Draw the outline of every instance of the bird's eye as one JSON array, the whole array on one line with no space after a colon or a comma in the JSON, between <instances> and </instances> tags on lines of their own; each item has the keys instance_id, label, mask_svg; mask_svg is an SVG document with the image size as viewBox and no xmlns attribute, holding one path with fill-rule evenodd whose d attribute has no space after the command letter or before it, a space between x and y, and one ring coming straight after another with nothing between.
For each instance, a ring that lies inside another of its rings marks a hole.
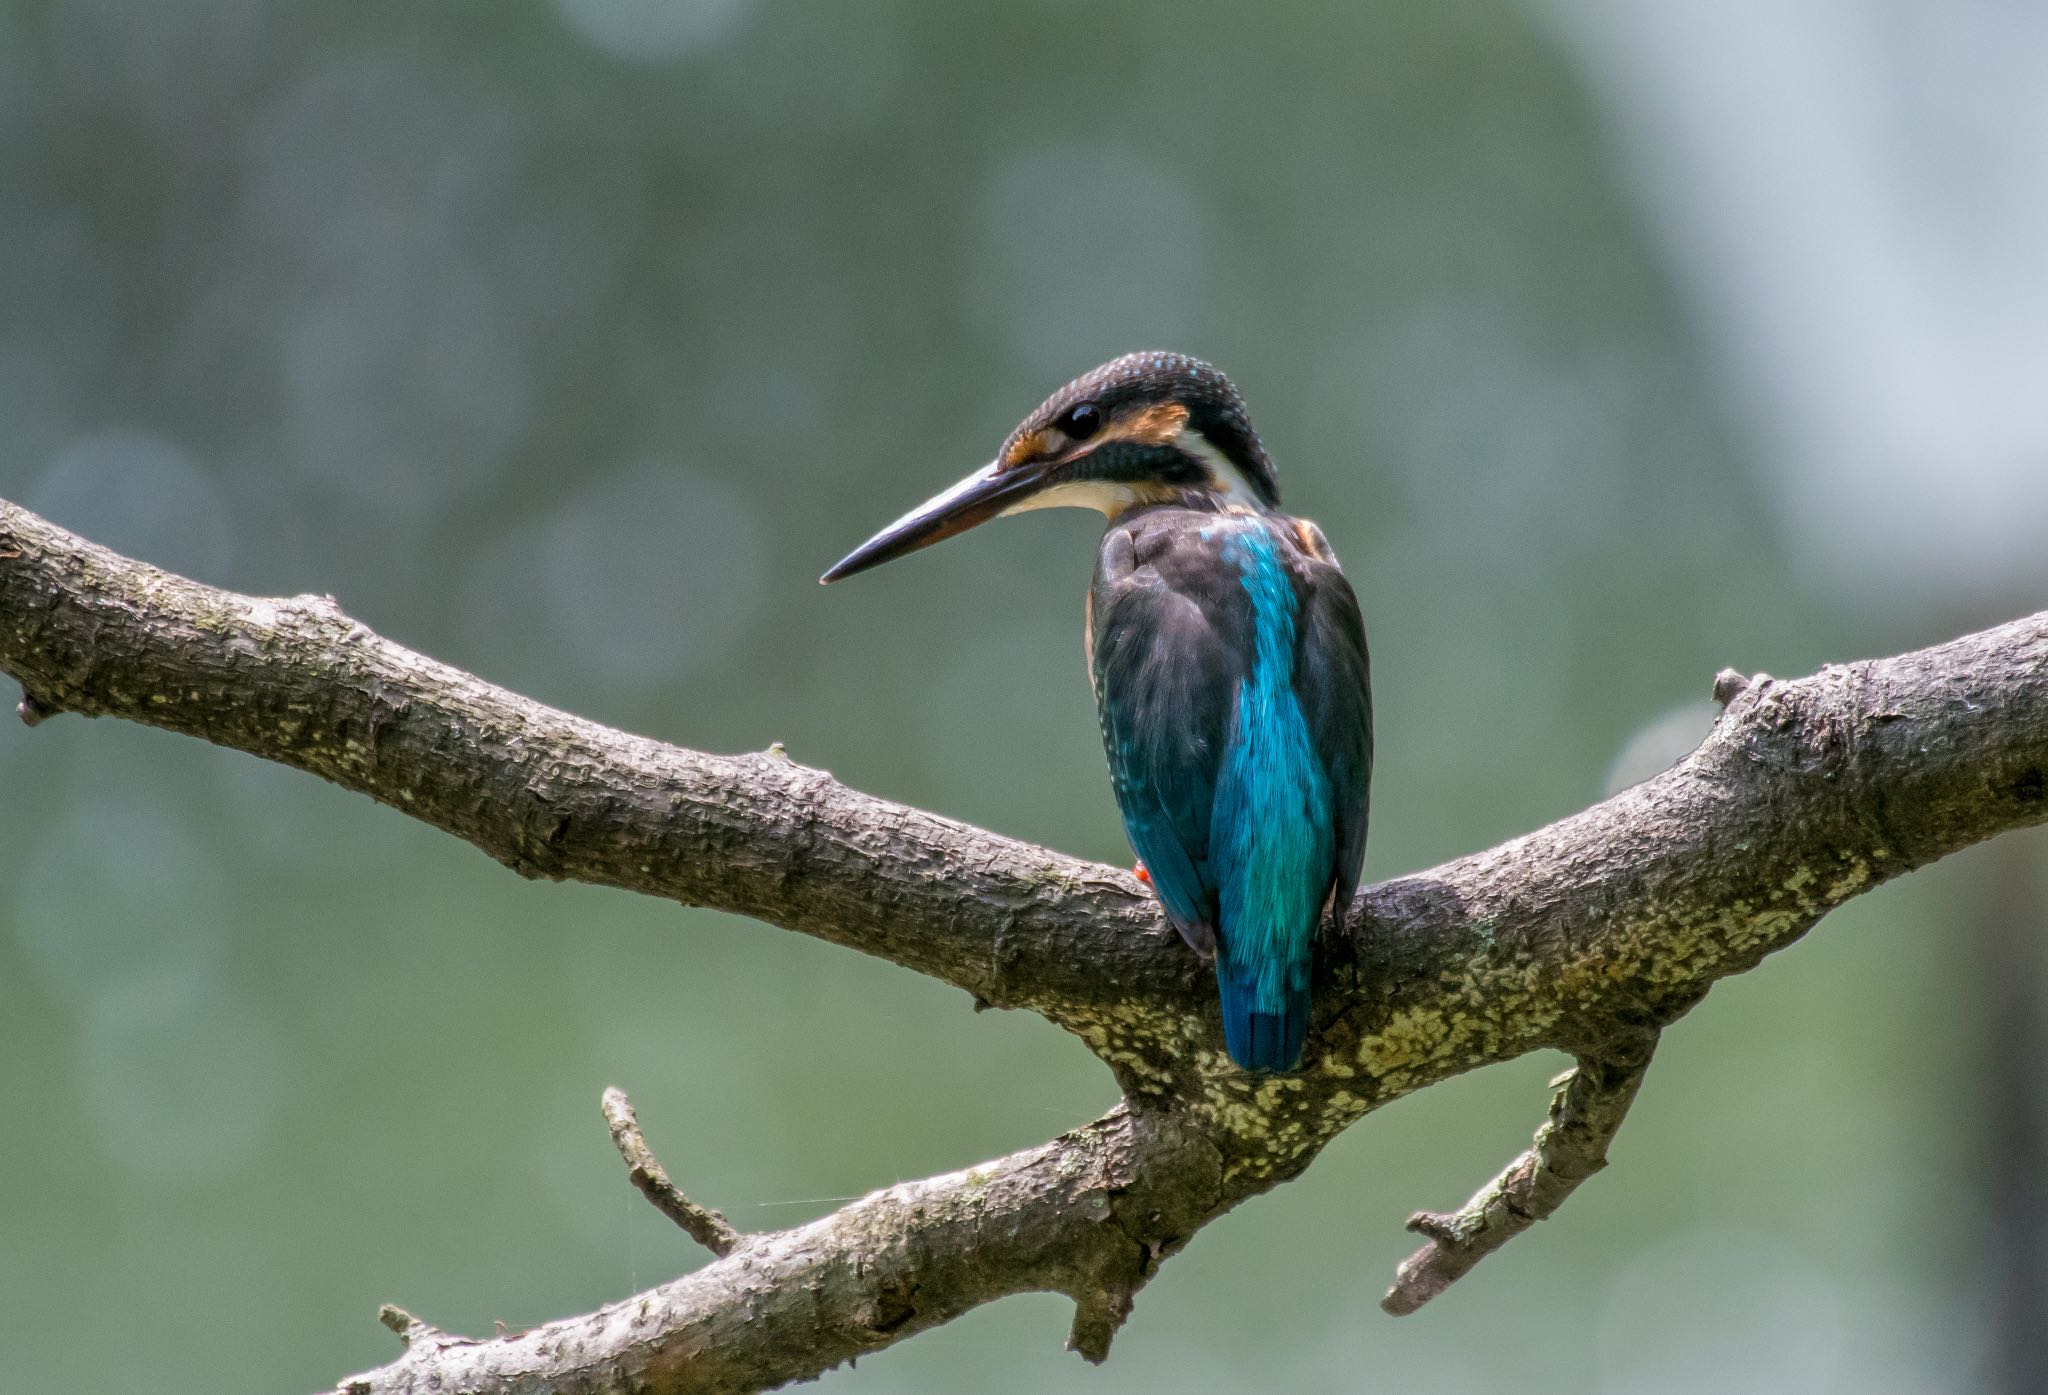
<instances>
[{"instance_id":1,"label":"bird's eye","mask_svg":"<svg viewBox=\"0 0 2048 1395\"><path fill-rule=\"evenodd\" d=\"M1098 407L1091 402L1083 402L1068 409L1057 421L1057 426L1072 441L1083 441L1093 436L1102 426L1102 415Z\"/></svg>"}]
</instances>

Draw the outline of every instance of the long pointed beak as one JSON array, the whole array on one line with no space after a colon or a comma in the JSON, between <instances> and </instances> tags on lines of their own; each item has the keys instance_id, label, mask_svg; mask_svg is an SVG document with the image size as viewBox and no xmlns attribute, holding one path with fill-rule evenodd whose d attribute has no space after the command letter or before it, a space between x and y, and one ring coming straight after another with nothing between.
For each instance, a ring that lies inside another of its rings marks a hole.
<instances>
[{"instance_id":1,"label":"long pointed beak","mask_svg":"<svg viewBox=\"0 0 2048 1395\"><path fill-rule=\"evenodd\" d=\"M999 462L992 462L889 525L824 573L820 584L827 584L871 568L970 529L1022 501L1045 481L1047 466L1036 462L999 471Z\"/></svg>"}]
</instances>

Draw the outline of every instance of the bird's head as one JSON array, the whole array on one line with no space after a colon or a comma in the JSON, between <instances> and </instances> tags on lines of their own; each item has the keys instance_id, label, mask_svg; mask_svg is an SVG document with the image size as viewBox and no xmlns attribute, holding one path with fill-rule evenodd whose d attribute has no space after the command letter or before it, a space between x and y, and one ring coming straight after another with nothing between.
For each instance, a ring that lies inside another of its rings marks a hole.
<instances>
[{"instance_id":1,"label":"bird's head","mask_svg":"<svg viewBox=\"0 0 2048 1395\"><path fill-rule=\"evenodd\" d=\"M1200 499L1218 506L1262 510L1278 506L1277 478L1234 386L1219 370L1198 359L1169 352L1139 352L1107 362L1055 392L1019 424L990 463L887 527L825 573L822 581L833 582L959 533L993 517L1047 507L1091 507L1112 518L1135 505Z\"/></svg>"}]
</instances>

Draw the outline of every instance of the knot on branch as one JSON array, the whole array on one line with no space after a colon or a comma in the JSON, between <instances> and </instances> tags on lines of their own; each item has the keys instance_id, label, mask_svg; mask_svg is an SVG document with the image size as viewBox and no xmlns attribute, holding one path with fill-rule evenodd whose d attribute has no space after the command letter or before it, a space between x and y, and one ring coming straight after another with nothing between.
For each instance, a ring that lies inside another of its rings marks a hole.
<instances>
[{"instance_id":1,"label":"knot on branch","mask_svg":"<svg viewBox=\"0 0 2048 1395\"><path fill-rule=\"evenodd\" d=\"M1722 707L1726 707L1751 686L1753 680L1732 668L1724 668L1716 674L1712 689L1713 700Z\"/></svg>"},{"instance_id":2,"label":"knot on branch","mask_svg":"<svg viewBox=\"0 0 2048 1395\"><path fill-rule=\"evenodd\" d=\"M61 707L24 686L17 708L17 713L24 726L33 727L63 711Z\"/></svg>"}]
</instances>

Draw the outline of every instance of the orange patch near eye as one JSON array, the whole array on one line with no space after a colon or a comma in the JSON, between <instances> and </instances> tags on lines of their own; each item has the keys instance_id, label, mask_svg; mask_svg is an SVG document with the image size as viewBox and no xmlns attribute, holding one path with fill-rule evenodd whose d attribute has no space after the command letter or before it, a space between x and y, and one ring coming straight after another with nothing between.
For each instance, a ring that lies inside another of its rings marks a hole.
<instances>
[{"instance_id":1,"label":"orange patch near eye","mask_svg":"<svg viewBox=\"0 0 2048 1395\"><path fill-rule=\"evenodd\" d=\"M1047 444L1046 434L1042 429L1023 433L1005 453L1002 462L1004 468L1012 468L1036 457L1045 451Z\"/></svg>"},{"instance_id":2,"label":"orange patch near eye","mask_svg":"<svg viewBox=\"0 0 2048 1395\"><path fill-rule=\"evenodd\" d=\"M1176 403L1157 403L1120 417L1111 423L1098 439L1105 440L1127 440L1149 445L1163 445L1175 440L1189 418L1188 408Z\"/></svg>"}]
</instances>

